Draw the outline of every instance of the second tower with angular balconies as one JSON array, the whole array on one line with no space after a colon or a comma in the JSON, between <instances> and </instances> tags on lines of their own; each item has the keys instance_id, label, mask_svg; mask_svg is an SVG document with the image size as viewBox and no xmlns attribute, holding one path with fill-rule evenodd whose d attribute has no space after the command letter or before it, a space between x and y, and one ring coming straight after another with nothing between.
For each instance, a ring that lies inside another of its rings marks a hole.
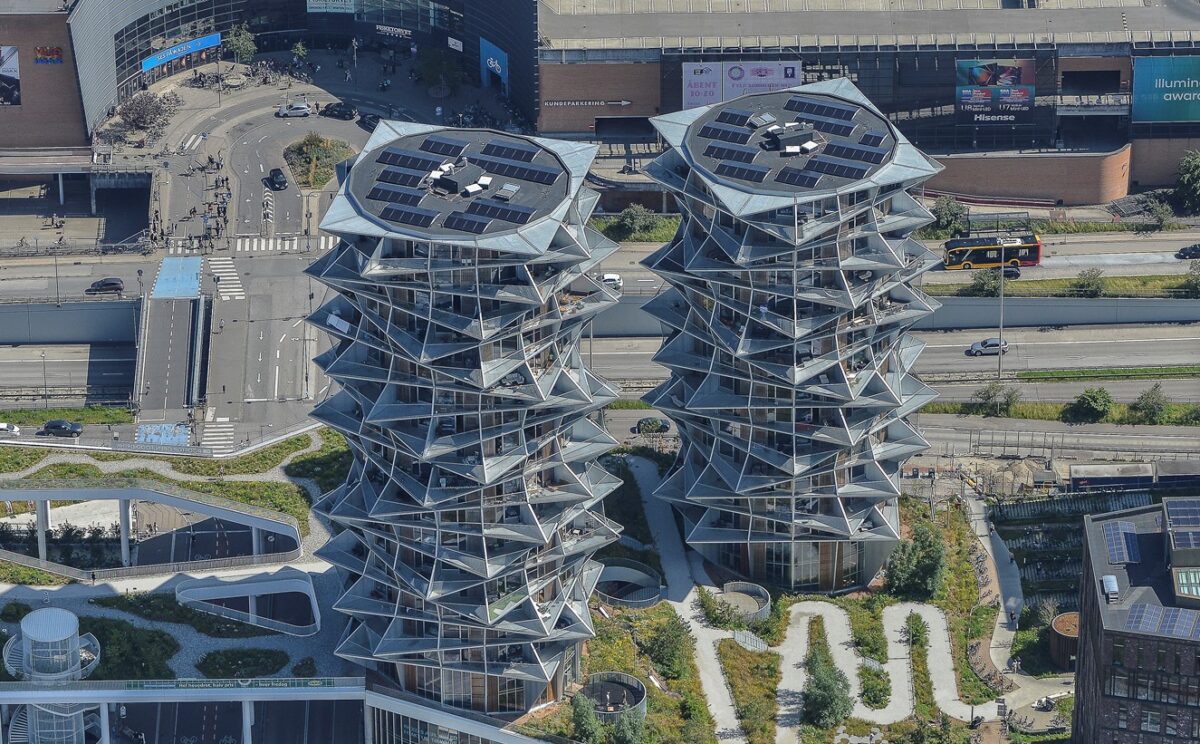
<instances>
[{"instance_id":1,"label":"second tower with angular balconies","mask_svg":"<svg viewBox=\"0 0 1200 744\"><path fill-rule=\"evenodd\" d=\"M891 125L849 81L836 80L665 115L652 121L670 147L646 171L674 195L683 220L674 239L643 262L672 286L646 306L663 323L668 336L656 358L672 375L645 399L677 422L683 445L674 468L656 493L682 513L687 543L711 561L750 577L796 590L839 591L863 584L876 574L899 539L899 471L904 460L928 445L906 418L935 395L909 372L923 344L905 331L939 306L910 283L939 259L908 235L931 217L908 192L940 170Z\"/></svg>"},{"instance_id":2,"label":"second tower with angular balconies","mask_svg":"<svg viewBox=\"0 0 1200 744\"><path fill-rule=\"evenodd\" d=\"M316 506L341 530L320 552L345 574L345 591L334 607L350 618L337 654L377 670L401 689L449 706L512 715L560 697L579 672L581 643L593 634L587 602L600 574L592 554L618 537L619 527L603 517L600 500L620 483L593 462L616 442L587 416L617 398L615 389L585 368L578 347L587 321L618 298L588 273L617 246L586 226L598 196L582 185L596 147L478 130L455 130L383 121L359 156L320 226L342 238L337 248L314 263L309 273L338 294L309 318L336 342L315 361L341 388L314 410L314 417L345 435L354 456L349 478Z\"/></svg>"}]
</instances>

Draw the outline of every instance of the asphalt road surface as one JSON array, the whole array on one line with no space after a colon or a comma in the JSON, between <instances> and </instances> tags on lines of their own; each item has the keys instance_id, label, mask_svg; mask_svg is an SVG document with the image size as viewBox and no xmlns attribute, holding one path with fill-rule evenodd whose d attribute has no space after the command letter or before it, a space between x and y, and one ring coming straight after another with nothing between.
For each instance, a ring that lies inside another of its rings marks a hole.
<instances>
[{"instance_id":1,"label":"asphalt road surface","mask_svg":"<svg viewBox=\"0 0 1200 744\"><path fill-rule=\"evenodd\" d=\"M165 420L169 411L178 412L187 405L194 311L194 301L185 299L149 300L149 319L147 324L146 347L143 354L145 388L141 392L142 419L146 421Z\"/></svg>"},{"instance_id":2,"label":"asphalt road surface","mask_svg":"<svg viewBox=\"0 0 1200 744\"><path fill-rule=\"evenodd\" d=\"M357 742L362 740L364 720L362 703L357 701L299 701L273 702L255 703L255 723L252 730L254 744L335 744L341 742Z\"/></svg>"},{"instance_id":3,"label":"asphalt road surface","mask_svg":"<svg viewBox=\"0 0 1200 744\"><path fill-rule=\"evenodd\" d=\"M136 348L131 346L53 345L41 346L0 347L0 387L9 388L73 387L86 385L109 387L132 386L136 359Z\"/></svg>"},{"instance_id":4,"label":"asphalt road surface","mask_svg":"<svg viewBox=\"0 0 1200 744\"><path fill-rule=\"evenodd\" d=\"M65 257L57 261L57 281L55 262L44 258L7 260L0 262L0 297L7 299L34 298L38 299L71 298L82 296L87 288L96 280L108 277L116 277L124 280L126 297L136 297L139 292L137 269L143 270L142 285L147 293L152 289L161 258L137 256ZM117 297L113 294L104 297Z\"/></svg>"},{"instance_id":5,"label":"asphalt road surface","mask_svg":"<svg viewBox=\"0 0 1200 744\"><path fill-rule=\"evenodd\" d=\"M211 702L207 703L172 703L126 704L126 718L113 720L119 729L123 726L136 733L145 733L146 744L180 744L185 741L189 744L236 744L241 741L242 704L229 702ZM126 736L117 736L113 741L128 742L132 741Z\"/></svg>"}]
</instances>

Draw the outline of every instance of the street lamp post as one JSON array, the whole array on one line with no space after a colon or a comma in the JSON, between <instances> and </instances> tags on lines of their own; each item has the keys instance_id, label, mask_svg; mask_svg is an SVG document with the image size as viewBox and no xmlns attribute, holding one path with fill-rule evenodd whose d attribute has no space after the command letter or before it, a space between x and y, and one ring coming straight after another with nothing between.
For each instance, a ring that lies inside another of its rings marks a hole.
<instances>
[{"instance_id":1,"label":"street lamp post","mask_svg":"<svg viewBox=\"0 0 1200 744\"><path fill-rule=\"evenodd\" d=\"M997 357L998 361L997 380L998 384L1001 384L1003 377L1003 361L1005 350L1003 333L1004 325L1004 303L1005 265L1003 261L1003 245L1001 249L1002 261L999 270L999 309L998 332L999 347ZM1001 413L1000 409L1001 405L1001 396L996 396L997 416Z\"/></svg>"},{"instance_id":2,"label":"street lamp post","mask_svg":"<svg viewBox=\"0 0 1200 744\"><path fill-rule=\"evenodd\" d=\"M43 377L44 397L45 407L49 409L48 382L47 370L46 363L46 354L44 350L40 353L43 369Z\"/></svg>"}]
</instances>

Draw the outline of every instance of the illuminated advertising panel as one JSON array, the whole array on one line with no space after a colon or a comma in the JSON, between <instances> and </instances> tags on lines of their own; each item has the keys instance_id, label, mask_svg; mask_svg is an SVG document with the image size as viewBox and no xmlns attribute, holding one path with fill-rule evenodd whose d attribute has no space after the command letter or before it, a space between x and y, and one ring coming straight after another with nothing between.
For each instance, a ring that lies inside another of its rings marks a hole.
<instances>
[{"instance_id":1,"label":"illuminated advertising panel","mask_svg":"<svg viewBox=\"0 0 1200 744\"><path fill-rule=\"evenodd\" d=\"M1035 93L1035 68L1033 60L975 60L956 61L956 114L959 123L977 126L1024 124L1030 123L1034 109Z\"/></svg>"},{"instance_id":2,"label":"illuminated advertising panel","mask_svg":"<svg viewBox=\"0 0 1200 744\"><path fill-rule=\"evenodd\" d=\"M1200 57L1140 57L1134 59L1132 107L1131 115L1134 122L1200 122Z\"/></svg>"}]
</instances>

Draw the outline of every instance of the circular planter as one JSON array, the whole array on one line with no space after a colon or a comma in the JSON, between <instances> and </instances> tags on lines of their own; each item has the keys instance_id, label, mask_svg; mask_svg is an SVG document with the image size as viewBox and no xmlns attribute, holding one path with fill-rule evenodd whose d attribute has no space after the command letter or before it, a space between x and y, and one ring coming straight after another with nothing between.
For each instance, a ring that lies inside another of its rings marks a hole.
<instances>
[{"instance_id":1,"label":"circular planter","mask_svg":"<svg viewBox=\"0 0 1200 744\"><path fill-rule=\"evenodd\" d=\"M596 714L603 722L611 724L628 715L634 715L644 719L646 714L646 703L647 693L645 685L633 675L617 672L603 672L590 675L578 694L584 695L592 701Z\"/></svg>"}]
</instances>

